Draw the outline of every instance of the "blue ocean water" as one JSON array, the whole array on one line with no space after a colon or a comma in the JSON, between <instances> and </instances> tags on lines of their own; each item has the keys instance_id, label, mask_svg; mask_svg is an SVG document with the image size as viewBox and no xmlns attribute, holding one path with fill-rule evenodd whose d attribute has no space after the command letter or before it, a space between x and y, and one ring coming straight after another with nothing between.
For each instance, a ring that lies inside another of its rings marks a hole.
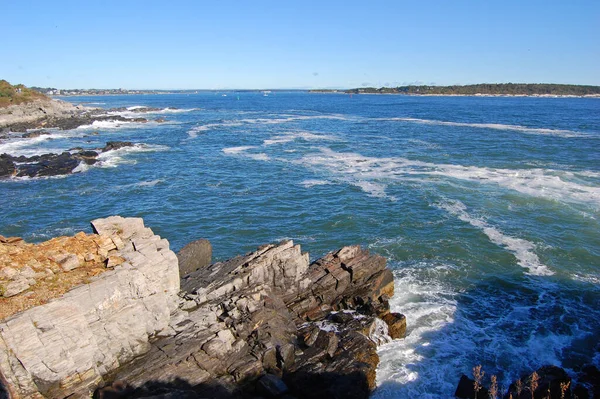
<instances>
[{"instance_id":1,"label":"blue ocean water","mask_svg":"<svg viewBox=\"0 0 600 399\"><path fill-rule=\"evenodd\" d=\"M386 257L395 274L396 294L391 303L393 310L407 315L408 337L381 347L376 398L451 398L460 376L478 364L504 384L544 364L556 364L574 371L586 363L600 363L600 99L574 98L427 97L291 93L228 92L166 95L74 97L65 100L100 107L158 107L162 110L140 115L149 119L166 118L165 123L100 123L33 139L0 142L0 152L29 155L80 147L102 147L106 141L123 140L138 143L135 147L102 154L100 163L63 178L0 181L0 234L38 241L83 230L90 232L89 220L114 214L143 217L147 226L170 241L174 251L200 236L211 240L216 261L226 259L265 243L292 238L315 258L341 246L358 243Z\"/></svg>"}]
</instances>

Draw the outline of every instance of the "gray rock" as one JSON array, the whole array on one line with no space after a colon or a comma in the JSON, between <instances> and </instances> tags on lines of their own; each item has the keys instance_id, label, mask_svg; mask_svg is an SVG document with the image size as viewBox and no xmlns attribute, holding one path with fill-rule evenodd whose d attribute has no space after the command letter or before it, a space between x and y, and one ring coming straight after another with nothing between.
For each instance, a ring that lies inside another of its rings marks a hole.
<instances>
[{"instance_id":1,"label":"gray rock","mask_svg":"<svg viewBox=\"0 0 600 399\"><path fill-rule=\"evenodd\" d=\"M5 285L3 284L0 285L0 292L3 297L11 297L21 293L29 288L30 284L26 278L19 278L6 283Z\"/></svg>"},{"instance_id":2,"label":"gray rock","mask_svg":"<svg viewBox=\"0 0 600 399\"><path fill-rule=\"evenodd\" d=\"M209 241L205 239L201 239L190 243L185 246L178 252L177 256L179 261L180 275L184 276L198 270L199 269L210 265L212 257L212 247Z\"/></svg>"},{"instance_id":3,"label":"gray rock","mask_svg":"<svg viewBox=\"0 0 600 399\"><path fill-rule=\"evenodd\" d=\"M258 380L257 385L257 389L258 393L263 395L268 398L276 398L288 392L288 387L281 379L276 376L272 374L266 374Z\"/></svg>"},{"instance_id":4,"label":"gray rock","mask_svg":"<svg viewBox=\"0 0 600 399\"><path fill-rule=\"evenodd\" d=\"M153 237L152 231L143 226L141 219L110 218L95 221L100 229L113 229L126 246L114 254L123 257L141 256L145 261L138 264L136 268L122 264L92 280L89 284L78 286L57 299L14 315L0 322L0 370L16 397L37 397L60 398L68 396L77 397L87 397L102 381L102 377L153 349L149 342L169 330L172 313L177 311L179 303L178 293L180 288L177 260L175 254L168 250L145 255L135 252L130 237ZM57 256L64 266L78 259L76 255ZM21 285L18 289L28 289L27 280L18 280ZM13 293L12 285L8 293Z\"/></svg>"}]
</instances>

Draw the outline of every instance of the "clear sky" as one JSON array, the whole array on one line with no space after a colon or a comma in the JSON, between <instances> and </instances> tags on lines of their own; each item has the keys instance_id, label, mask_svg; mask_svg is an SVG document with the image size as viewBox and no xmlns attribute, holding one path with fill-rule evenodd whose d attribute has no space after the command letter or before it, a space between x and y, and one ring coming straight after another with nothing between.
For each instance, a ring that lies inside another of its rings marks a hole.
<instances>
[{"instance_id":1,"label":"clear sky","mask_svg":"<svg viewBox=\"0 0 600 399\"><path fill-rule=\"evenodd\" d=\"M0 0L3 37L1 42L0 79L32 86L67 88L188 89L260 88L349 88L365 86L395 86L408 84L537 83L600 84L600 0L529 1L525 0L486 0L336 1L254 0L170 1L98 0L56 1Z\"/></svg>"}]
</instances>

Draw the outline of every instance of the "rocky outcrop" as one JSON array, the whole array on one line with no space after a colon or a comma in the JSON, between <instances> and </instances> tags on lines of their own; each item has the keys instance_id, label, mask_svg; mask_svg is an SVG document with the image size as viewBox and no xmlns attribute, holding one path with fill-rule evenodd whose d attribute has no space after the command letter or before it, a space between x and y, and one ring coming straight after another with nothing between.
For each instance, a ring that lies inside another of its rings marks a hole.
<instances>
[{"instance_id":1,"label":"rocky outcrop","mask_svg":"<svg viewBox=\"0 0 600 399\"><path fill-rule=\"evenodd\" d=\"M253 394L275 397L285 392L292 397L366 397L375 385L375 372L378 362L377 345L392 339L387 334L388 325L376 316L389 314L387 299L393 292L393 278L382 257L370 254L358 247L346 247L310 264L308 258L293 242L287 241L277 245L268 245L246 255L202 268L182 278L182 302L172 336L158 341L148 354L119 370L113 378L126 382L131 389L143 386L150 381L166 384L176 378L184 379L199 396L205 389L221 388L221 397L235 397Z\"/></svg>"},{"instance_id":2,"label":"rocky outcrop","mask_svg":"<svg viewBox=\"0 0 600 399\"><path fill-rule=\"evenodd\" d=\"M0 154L0 178L15 177L42 177L66 175L73 173L81 163L88 165L93 165L98 161L97 157L102 153L127 147L131 147L136 145L130 142L107 142L105 148L93 149L78 149L71 151L66 151L60 154L49 154L37 155L29 157L21 156L12 156L5 154Z\"/></svg>"},{"instance_id":3,"label":"rocky outcrop","mask_svg":"<svg viewBox=\"0 0 600 399\"><path fill-rule=\"evenodd\" d=\"M145 228L141 219L127 219L114 217L93 222L99 237L96 250L106 256L108 264L117 257L122 259L119 265L94 278L89 283L76 287L59 298L4 319L0 324L0 369L15 398L42 397L52 398L75 397L89 397L90 391L103 382L107 374L148 351L151 347L150 340L168 332L172 314L178 307L179 276L176 256L169 248L168 242Z\"/></svg>"},{"instance_id":4,"label":"rocky outcrop","mask_svg":"<svg viewBox=\"0 0 600 399\"><path fill-rule=\"evenodd\" d=\"M4 108L0 108L0 128L16 126L20 124L32 124L34 127L37 122L41 123L45 120L56 118L65 118L76 117L92 110L93 109L58 100L40 99L26 104L12 105ZM18 128L10 130L14 131L25 131Z\"/></svg>"},{"instance_id":5,"label":"rocky outcrop","mask_svg":"<svg viewBox=\"0 0 600 399\"><path fill-rule=\"evenodd\" d=\"M384 259L357 246L345 247L311 263L307 254L291 241L263 246L252 252L227 261L203 266L179 279L177 258L168 248L168 243L144 227L142 220L113 217L92 222L100 237L110 237L117 248L106 252L108 266L113 258L120 258L121 264L49 303L12 316L0 324L0 366L11 388L23 397L34 397L38 392L49 398L83 397L98 386L95 398L130 397L227 397L366 398L375 385L375 371L378 364L377 346L392 339L388 333L390 327L401 337L406 321L403 316L389 312L388 298L394 293L393 279Z\"/></svg>"},{"instance_id":6,"label":"rocky outcrop","mask_svg":"<svg viewBox=\"0 0 600 399\"><path fill-rule=\"evenodd\" d=\"M0 108L0 128L7 128L13 132L26 132L31 129L50 128L56 128L64 130L70 130L85 125L90 125L97 121L135 122L142 123L148 122L146 118L127 118L121 115L107 115L104 109L85 107L54 99L46 99L42 100L38 100L25 104L13 105L4 108ZM26 133L23 137L28 137L31 133Z\"/></svg>"}]
</instances>

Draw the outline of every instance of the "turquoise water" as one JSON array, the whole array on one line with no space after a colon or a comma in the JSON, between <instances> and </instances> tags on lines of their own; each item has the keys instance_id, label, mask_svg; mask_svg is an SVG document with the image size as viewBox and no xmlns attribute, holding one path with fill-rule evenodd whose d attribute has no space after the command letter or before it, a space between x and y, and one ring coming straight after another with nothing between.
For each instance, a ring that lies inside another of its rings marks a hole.
<instances>
[{"instance_id":1,"label":"turquoise water","mask_svg":"<svg viewBox=\"0 0 600 399\"><path fill-rule=\"evenodd\" d=\"M548 362L575 371L586 362L600 365L600 117L600 99L367 96L296 93L240 93L214 94L78 97L67 100L108 108L141 106L158 107L163 111L141 115L151 119L165 117L166 123L126 124L105 123L33 139L0 143L0 152L29 155L78 147L102 147L109 139L137 142L137 147L106 153L100 164L64 178L12 180L0 183L3 211L0 217L0 234L36 241L89 229L89 220L114 214L143 217L148 226L170 241L174 250L201 236L211 240L217 261L251 250L263 243L292 238L315 258L343 245L357 243L387 257L395 273L396 293L391 306L408 317L408 337L382 347L376 398L452 397L459 377L481 362L488 375L496 373L503 384Z\"/></svg>"}]
</instances>

